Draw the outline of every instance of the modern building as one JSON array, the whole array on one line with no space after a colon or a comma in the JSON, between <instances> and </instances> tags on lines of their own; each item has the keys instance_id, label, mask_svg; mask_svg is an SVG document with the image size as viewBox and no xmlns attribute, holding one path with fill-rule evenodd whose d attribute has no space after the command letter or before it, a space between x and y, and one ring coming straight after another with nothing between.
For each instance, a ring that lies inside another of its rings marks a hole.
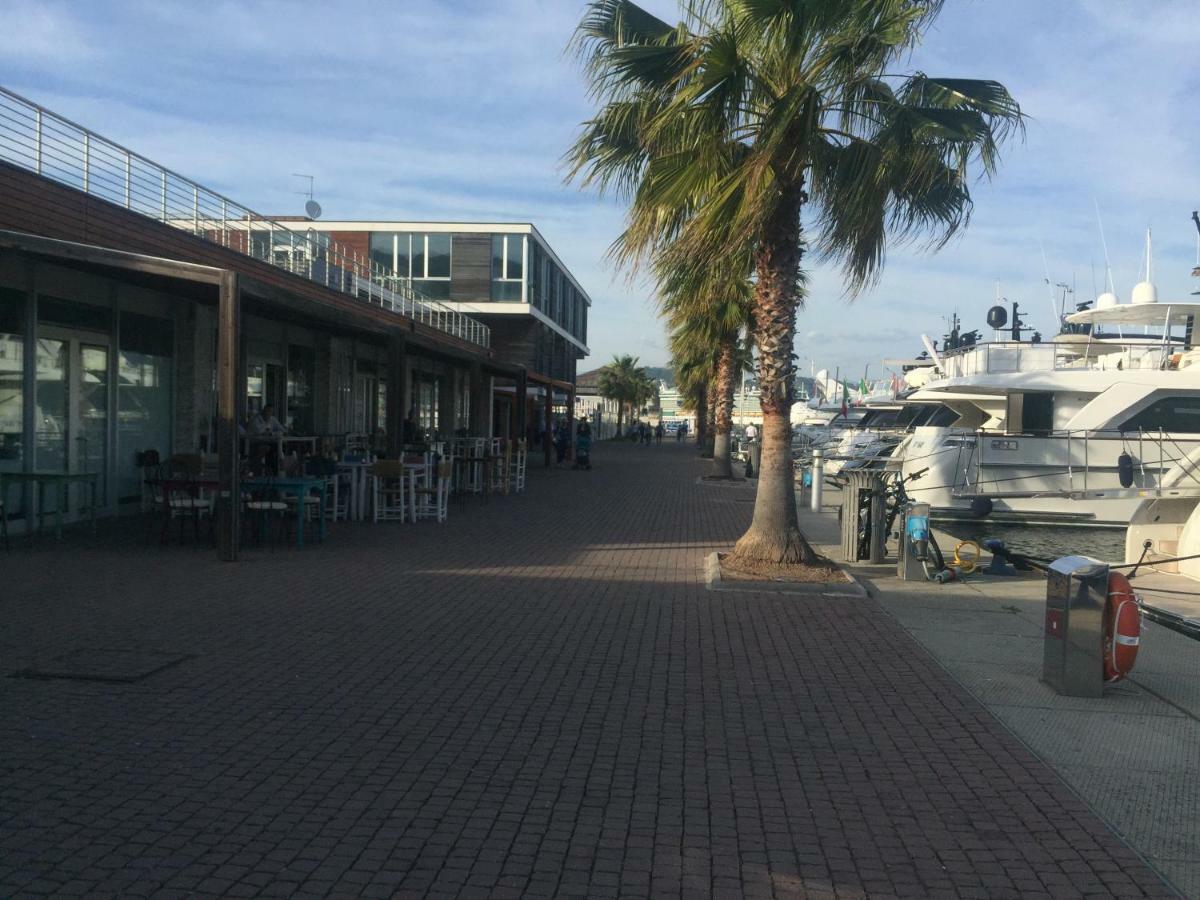
<instances>
[{"instance_id":1,"label":"modern building","mask_svg":"<svg viewBox=\"0 0 1200 900\"><path fill-rule=\"evenodd\" d=\"M337 254L365 262L384 284L430 298L489 327L492 348L500 361L524 369L529 383L524 419L537 434L544 430L545 394L551 391L553 415L566 415L574 388L578 361L588 355L587 328L591 298L535 226L527 223L433 222L404 221L337 221L301 219L288 223L326 241ZM497 433L508 434L516 431L518 415L513 402L515 385L500 380L495 386L492 401ZM267 227L256 227L255 241L269 242Z\"/></svg>"},{"instance_id":2,"label":"modern building","mask_svg":"<svg viewBox=\"0 0 1200 900\"><path fill-rule=\"evenodd\" d=\"M296 222L275 221L0 87L0 478L8 520L18 530L28 526L38 505L38 480L51 482L46 505L54 508L58 475L95 482L102 516L138 508L142 454L208 453L220 461L220 482L228 497L239 495L239 425L266 403L322 452L359 432L394 454L412 428L427 438L514 433L542 437L556 401L569 416L575 342L526 367L512 347L499 353L489 325L455 305L432 299L319 234ZM236 504L225 504L222 555L237 556ZM71 483L62 509L68 519L82 514L86 499L80 484ZM534 379L544 379L535 420L529 390ZM505 414L497 418L495 397L506 389L511 400ZM554 335L582 328L578 311ZM524 298L541 286L516 278ZM421 237L422 261L431 257L429 241ZM535 346L540 332L528 324L524 330ZM559 282L558 316L562 317L563 290ZM535 233L517 231L525 254L525 238ZM427 277L439 271L422 262Z\"/></svg>"}]
</instances>

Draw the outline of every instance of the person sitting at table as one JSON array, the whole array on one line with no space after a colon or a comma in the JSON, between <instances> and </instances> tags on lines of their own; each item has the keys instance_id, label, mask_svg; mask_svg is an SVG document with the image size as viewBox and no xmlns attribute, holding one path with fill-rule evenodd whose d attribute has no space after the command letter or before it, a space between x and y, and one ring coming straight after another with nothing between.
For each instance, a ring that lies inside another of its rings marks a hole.
<instances>
[{"instance_id":1,"label":"person sitting at table","mask_svg":"<svg viewBox=\"0 0 1200 900\"><path fill-rule=\"evenodd\" d=\"M272 404L266 404L261 409L251 420L251 432L255 434L282 435L285 430L283 426L275 416Z\"/></svg>"}]
</instances>

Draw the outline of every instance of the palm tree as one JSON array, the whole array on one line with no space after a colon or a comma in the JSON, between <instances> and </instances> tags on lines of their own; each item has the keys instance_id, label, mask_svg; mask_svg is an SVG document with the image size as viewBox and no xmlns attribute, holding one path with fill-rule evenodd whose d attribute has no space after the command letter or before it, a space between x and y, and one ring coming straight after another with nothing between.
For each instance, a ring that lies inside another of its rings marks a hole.
<instances>
[{"instance_id":1,"label":"palm tree","mask_svg":"<svg viewBox=\"0 0 1200 900\"><path fill-rule=\"evenodd\" d=\"M732 416L735 389L745 368L745 357L740 336L749 325L753 286L748 277L748 262L724 258L709 266L669 268L661 274L659 294L670 328L672 347L676 355L706 359L714 375L715 415L715 434L713 450L713 477L732 478L731 444Z\"/></svg>"},{"instance_id":2,"label":"palm tree","mask_svg":"<svg viewBox=\"0 0 1200 900\"><path fill-rule=\"evenodd\" d=\"M576 36L599 107L569 154L572 177L630 200L627 226L613 250L620 262L694 266L700 260L748 250L754 261L753 331L764 420L762 456L753 522L733 550L742 559L781 562L812 561L814 554L798 527L790 454L794 340L803 257L810 242L820 257L842 263L850 296L877 279L888 242L924 238L936 249L967 224L971 210L970 175L993 176L1001 142L1024 123L1017 103L1000 82L894 73L941 7L940 0L686 0L681 23L673 27L626 0L591 0ZM814 232L806 235L801 215Z\"/></svg>"},{"instance_id":3,"label":"palm tree","mask_svg":"<svg viewBox=\"0 0 1200 900\"><path fill-rule=\"evenodd\" d=\"M627 354L622 356L614 355L613 360L601 368L598 379L598 388L601 396L615 400L618 404L617 437L622 436L625 408L640 403L649 380L645 368L638 365L639 359Z\"/></svg>"}]
</instances>

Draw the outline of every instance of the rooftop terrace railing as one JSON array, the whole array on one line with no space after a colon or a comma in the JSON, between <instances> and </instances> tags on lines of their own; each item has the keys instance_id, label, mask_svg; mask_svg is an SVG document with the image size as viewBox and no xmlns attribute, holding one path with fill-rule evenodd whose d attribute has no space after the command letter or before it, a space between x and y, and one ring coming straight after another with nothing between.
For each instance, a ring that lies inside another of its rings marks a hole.
<instances>
[{"instance_id":1,"label":"rooftop terrace railing","mask_svg":"<svg viewBox=\"0 0 1200 900\"><path fill-rule=\"evenodd\" d=\"M424 295L367 258L310 229L305 231L268 218L44 108L0 86L0 159L131 211L267 263L483 347L490 347L490 329L484 324Z\"/></svg>"}]
</instances>

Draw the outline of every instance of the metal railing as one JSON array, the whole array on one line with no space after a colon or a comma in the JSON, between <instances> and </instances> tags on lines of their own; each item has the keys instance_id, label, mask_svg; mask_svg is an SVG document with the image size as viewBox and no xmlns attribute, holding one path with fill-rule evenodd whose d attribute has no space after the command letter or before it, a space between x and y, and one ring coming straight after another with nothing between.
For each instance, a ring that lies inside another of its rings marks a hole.
<instances>
[{"instance_id":1,"label":"metal railing","mask_svg":"<svg viewBox=\"0 0 1200 900\"><path fill-rule=\"evenodd\" d=\"M1051 342L1004 342L981 344L948 353L942 357L941 372L930 379L935 382L949 378L979 375L1043 371L1120 370L1156 370L1172 368L1179 360L1175 358L1180 349L1177 345L1156 339L1144 341L1114 341L1106 339L1065 343Z\"/></svg>"},{"instance_id":2,"label":"metal railing","mask_svg":"<svg viewBox=\"0 0 1200 900\"><path fill-rule=\"evenodd\" d=\"M991 496L996 498L1034 496L1120 496L1128 493L1143 496L1200 496L1200 442L1194 434L1159 430L1060 430L1038 435L978 431L971 435L962 435L956 440L957 456L954 471L961 474L961 481L951 488L957 497ZM1132 481L1128 489L1119 485L1118 458L1123 452L1130 455Z\"/></svg>"},{"instance_id":3,"label":"metal railing","mask_svg":"<svg viewBox=\"0 0 1200 900\"><path fill-rule=\"evenodd\" d=\"M365 256L352 252L313 230L302 231L268 218L92 132L0 86L0 159L85 193L290 272L483 347L490 347L490 329L480 322L422 294Z\"/></svg>"}]
</instances>

